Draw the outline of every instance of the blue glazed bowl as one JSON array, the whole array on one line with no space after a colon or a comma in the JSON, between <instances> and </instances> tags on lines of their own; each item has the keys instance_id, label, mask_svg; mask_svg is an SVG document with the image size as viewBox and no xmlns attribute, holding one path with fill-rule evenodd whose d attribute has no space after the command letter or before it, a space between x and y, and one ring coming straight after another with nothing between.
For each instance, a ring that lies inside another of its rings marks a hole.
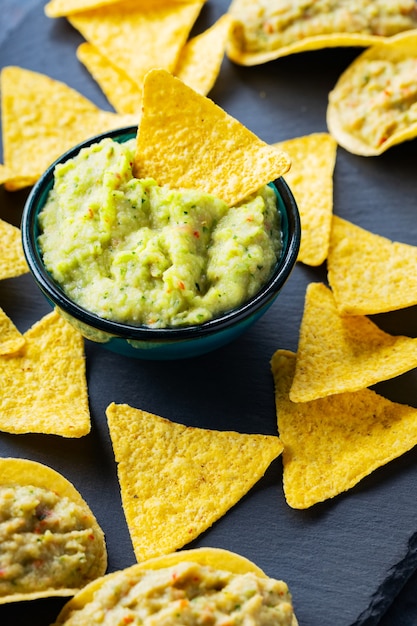
<instances>
[{"instance_id":1,"label":"blue glazed bowl","mask_svg":"<svg viewBox=\"0 0 417 626\"><path fill-rule=\"evenodd\" d=\"M271 183L277 195L277 208L280 213L283 242L281 256L269 280L256 295L237 308L200 325L170 328L154 328L130 325L104 319L84 309L69 299L45 268L38 244L39 229L38 216L54 183L54 169L56 165L76 156L81 149L108 137L120 143L136 137L137 127L129 127L97 135L69 150L50 166L32 189L24 208L22 218L22 243L28 266L38 286L52 305L89 340L96 342L117 353L136 358L158 360L189 358L212 351L234 340L260 318L272 304L290 275L298 256L301 234L300 218L295 200L285 180L281 178Z\"/></svg>"}]
</instances>

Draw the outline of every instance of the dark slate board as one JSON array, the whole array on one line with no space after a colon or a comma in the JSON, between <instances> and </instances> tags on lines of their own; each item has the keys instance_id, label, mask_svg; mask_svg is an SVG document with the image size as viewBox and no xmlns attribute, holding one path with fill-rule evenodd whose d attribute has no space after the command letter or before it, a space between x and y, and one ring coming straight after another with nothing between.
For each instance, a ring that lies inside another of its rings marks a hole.
<instances>
[{"instance_id":1,"label":"dark slate board","mask_svg":"<svg viewBox=\"0 0 417 626\"><path fill-rule=\"evenodd\" d=\"M286 579L292 591L300 626L375 626L417 565L417 448L376 472L346 494L306 511L290 510L283 497L281 459L276 460L256 486L237 505L190 546L220 546L246 555L272 576ZM305 290L309 281L326 280L325 266L313 269L299 264L273 307L244 337L210 355L181 362L146 362L118 356L86 341L87 372L92 416L92 434L77 441L50 436L0 434L0 454L29 458L51 465L73 482L89 503L107 535L110 571L131 565L135 560L121 505L115 465L104 413L109 402L125 402L187 425L253 433L277 434L270 359L277 347L296 350ZM339 76L359 51L348 49L302 54L253 68L236 67L225 59L220 76L210 97L268 143L325 130L327 95ZM417 194L416 141L401 145L380 158L366 159L338 150L334 179L335 213L374 232L411 244L417 245L417 223L415 205ZM74 56L80 37L64 19L50 20L43 15L43 2L38 4L0 46L0 66L13 64L43 72L70 85L103 108L111 109L101 91ZM28 275L0 282L0 303L22 332L51 309ZM45 625L53 621L63 601L54 599L0 607L0 623ZM416 406L416 370L374 388L390 399ZM416 307L373 318L387 332L417 336ZM27 192L8 193L0 188L0 216L18 225ZM228 8L226 0L209 0L196 25L195 32L205 29ZM400 622L394 616L386 625Z\"/></svg>"}]
</instances>

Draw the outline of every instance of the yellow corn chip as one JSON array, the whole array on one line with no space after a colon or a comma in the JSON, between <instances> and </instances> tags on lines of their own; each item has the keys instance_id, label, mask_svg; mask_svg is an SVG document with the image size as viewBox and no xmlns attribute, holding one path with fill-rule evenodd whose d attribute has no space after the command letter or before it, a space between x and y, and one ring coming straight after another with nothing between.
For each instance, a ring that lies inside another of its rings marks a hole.
<instances>
[{"instance_id":1,"label":"yellow corn chip","mask_svg":"<svg viewBox=\"0 0 417 626\"><path fill-rule=\"evenodd\" d=\"M23 547L13 553L13 568L25 569L24 575L14 578L7 593L8 585L2 585L1 605L18 602L28 602L42 598L74 596L79 590L105 574L107 567L107 550L103 531L87 503L72 483L61 474L50 467L28 459L7 457L0 459L0 487L7 489L2 499L2 506L6 499L13 505L14 511L13 515L14 523L9 536L2 532L2 561L5 562L3 547L12 539L15 545ZM47 490L47 498L50 502L48 521L39 515L46 507L42 494L32 494L33 489ZM16 496L12 491L27 487L31 493L26 492ZM76 563L74 558L78 550L78 557L82 550L83 562L79 557ZM85 536L88 542L81 546L78 540L82 540ZM9 517L2 509L2 521ZM10 582L5 575L3 581ZM56 565L63 563L62 569Z\"/></svg>"},{"instance_id":2,"label":"yellow corn chip","mask_svg":"<svg viewBox=\"0 0 417 626\"><path fill-rule=\"evenodd\" d=\"M334 215L327 263L328 269L328 280L334 295L339 313L350 315L369 315L401 309L417 304L417 246L392 241L386 238L370 232Z\"/></svg>"},{"instance_id":3,"label":"yellow corn chip","mask_svg":"<svg viewBox=\"0 0 417 626\"><path fill-rule=\"evenodd\" d=\"M379 2L381 6L362 10L361 5L349 6L342 2L334 9L329 9L328 3L321 3L321 7L315 7L318 3L311 2L307 4L301 0L290 2L265 2L265 0L232 0L228 10L236 20L231 36L227 52L231 60L242 65L256 65L296 53L334 47L364 47L380 43L396 33L409 29L416 29L417 23L414 7L409 2L409 11L400 13L397 7L386 2ZM356 32L350 32L356 24Z\"/></svg>"},{"instance_id":4,"label":"yellow corn chip","mask_svg":"<svg viewBox=\"0 0 417 626\"><path fill-rule=\"evenodd\" d=\"M21 240L21 234L20 229L5 221L0 219L0 279L4 279L18 276L27 273L29 270L24 255Z\"/></svg>"},{"instance_id":5,"label":"yellow corn chip","mask_svg":"<svg viewBox=\"0 0 417 626\"><path fill-rule=\"evenodd\" d=\"M291 169L285 177L293 193L299 209L302 231L298 261L313 266L318 266L326 260L328 250L332 220L333 204L333 175L336 158L337 144L334 138L327 133L314 133L307 136L291 139L274 144L278 148L288 153L292 163Z\"/></svg>"},{"instance_id":6,"label":"yellow corn chip","mask_svg":"<svg viewBox=\"0 0 417 626\"><path fill-rule=\"evenodd\" d=\"M135 163L135 175L142 178L154 177L160 185L165 184L174 188L195 188L222 198L230 207L257 190L263 185L278 178L290 168L290 160L286 154L265 143L211 100L195 91L164 70L152 70L146 75L143 94L143 110L138 130Z\"/></svg>"},{"instance_id":7,"label":"yellow corn chip","mask_svg":"<svg viewBox=\"0 0 417 626\"><path fill-rule=\"evenodd\" d=\"M310 402L294 403L290 401L289 394L296 364L296 354L285 350L278 350L273 356L271 364L275 383L275 394L279 435L284 446L283 455L283 485L287 503L293 508L304 509L349 490L370 473L413 448L417 442L417 409L392 402L368 389L350 393L338 394Z\"/></svg>"},{"instance_id":8,"label":"yellow corn chip","mask_svg":"<svg viewBox=\"0 0 417 626\"><path fill-rule=\"evenodd\" d=\"M357 315L339 316L332 292L323 283L311 283L307 288L303 318L301 323L295 373L290 393L290 399L294 402L304 402L333 394L360 390L384 380L392 378L417 367L417 339L403 336L393 336L382 331L368 317Z\"/></svg>"},{"instance_id":9,"label":"yellow corn chip","mask_svg":"<svg viewBox=\"0 0 417 626\"><path fill-rule=\"evenodd\" d=\"M0 307L0 355L8 354L17 352L25 343L25 340L23 336L18 330L12 321Z\"/></svg>"},{"instance_id":10,"label":"yellow corn chip","mask_svg":"<svg viewBox=\"0 0 417 626\"><path fill-rule=\"evenodd\" d=\"M263 475L270 464L283 451L279 438L274 436L241 434L236 432L224 432L188 427L131 407L112 403L106 412L118 470L122 501L137 561L172 552L190 542L207 529L241 499Z\"/></svg>"},{"instance_id":11,"label":"yellow corn chip","mask_svg":"<svg viewBox=\"0 0 417 626\"><path fill-rule=\"evenodd\" d=\"M141 87L146 73L150 68L161 67L173 72L177 63L179 55L200 12L205 0L188 3L163 3L159 0L148 0L145 9L142 3L138 5L137 0L125 0L101 8L72 15L68 18L73 26L113 64L119 67Z\"/></svg>"},{"instance_id":12,"label":"yellow corn chip","mask_svg":"<svg viewBox=\"0 0 417 626\"><path fill-rule=\"evenodd\" d=\"M69 15L103 7L114 4L122 3L124 0L51 0L44 6L45 13L48 17L55 18L60 17L64 17ZM186 3L194 2L196 0L160 0L160 4L173 4L177 2ZM137 0L136 5L145 8L149 4L149 0Z\"/></svg>"},{"instance_id":13,"label":"yellow corn chip","mask_svg":"<svg viewBox=\"0 0 417 626\"><path fill-rule=\"evenodd\" d=\"M138 84L133 80L119 67L114 65L94 46L85 41L77 49L77 58L83 63L100 87L110 103L119 114L135 114L138 121L140 112L142 100L142 91Z\"/></svg>"},{"instance_id":14,"label":"yellow corn chip","mask_svg":"<svg viewBox=\"0 0 417 626\"><path fill-rule=\"evenodd\" d=\"M184 82L200 93L207 94L213 86L218 75L224 55L225 46L232 19L228 15L224 15L208 30L188 41L183 47L174 73ZM77 49L77 57L86 67L98 84L116 111L121 114L139 114L142 102L142 90L137 81L133 80L129 75L118 66L114 65L97 47L84 41Z\"/></svg>"},{"instance_id":15,"label":"yellow corn chip","mask_svg":"<svg viewBox=\"0 0 417 626\"><path fill-rule=\"evenodd\" d=\"M50 18L64 17L76 13L107 6L107 5L118 4L121 0L50 0L44 7L45 14Z\"/></svg>"},{"instance_id":16,"label":"yellow corn chip","mask_svg":"<svg viewBox=\"0 0 417 626\"><path fill-rule=\"evenodd\" d=\"M17 354L0 356L0 431L18 434L25 433L39 433L59 435L65 437L80 437L90 432L90 418L87 389L83 338L80 333L76 330L54 310L38 322L24 334L25 344Z\"/></svg>"},{"instance_id":17,"label":"yellow corn chip","mask_svg":"<svg viewBox=\"0 0 417 626\"><path fill-rule=\"evenodd\" d=\"M417 121L415 113L417 50L417 31L406 32L371 47L357 57L341 75L330 93L327 111L327 125L330 132L341 146L352 153L364 156L378 156L395 145L417 137Z\"/></svg>"},{"instance_id":18,"label":"yellow corn chip","mask_svg":"<svg viewBox=\"0 0 417 626\"><path fill-rule=\"evenodd\" d=\"M197 92L203 95L207 95L212 88L220 71L221 66L224 56L225 49L232 23L232 17L226 14L221 17L213 26L204 32L188 41L183 48L176 66L174 73L180 80L191 87Z\"/></svg>"},{"instance_id":19,"label":"yellow corn chip","mask_svg":"<svg viewBox=\"0 0 417 626\"><path fill-rule=\"evenodd\" d=\"M15 190L28 184L33 184L51 163L63 153L78 143L92 136L110 129L136 124L138 116L123 116L98 109L95 105L73 89L62 83L42 74L17 67L10 66L2 69L0 78L3 132L4 165L12 172L14 178L9 186L5 183L6 188Z\"/></svg>"}]
</instances>

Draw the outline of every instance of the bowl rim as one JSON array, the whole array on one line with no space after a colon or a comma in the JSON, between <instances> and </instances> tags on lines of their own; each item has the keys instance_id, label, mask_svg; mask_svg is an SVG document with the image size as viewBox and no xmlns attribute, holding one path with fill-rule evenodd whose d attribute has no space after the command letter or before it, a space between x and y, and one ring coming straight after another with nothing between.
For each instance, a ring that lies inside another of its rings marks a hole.
<instances>
[{"instance_id":1,"label":"bowl rim","mask_svg":"<svg viewBox=\"0 0 417 626\"><path fill-rule=\"evenodd\" d=\"M128 126L97 134L74 146L59 157L49 166L33 187L24 205L21 222L21 231L23 250L29 269L39 287L49 301L75 320L99 331L128 340L145 340L158 341L193 338L210 335L223 330L251 316L273 299L287 280L297 260L301 238L301 226L298 208L290 188L283 177L270 182L275 188L280 215L285 224L285 228L281 225L281 229L284 233L282 250L277 264L278 268L256 294L239 306L201 324L158 328L129 324L103 318L89 311L72 301L56 283L45 267L36 241L38 234L38 216L42 208L44 199L53 185L55 166L73 157L83 148L87 147L107 137L123 142L135 137L138 126Z\"/></svg>"}]
</instances>

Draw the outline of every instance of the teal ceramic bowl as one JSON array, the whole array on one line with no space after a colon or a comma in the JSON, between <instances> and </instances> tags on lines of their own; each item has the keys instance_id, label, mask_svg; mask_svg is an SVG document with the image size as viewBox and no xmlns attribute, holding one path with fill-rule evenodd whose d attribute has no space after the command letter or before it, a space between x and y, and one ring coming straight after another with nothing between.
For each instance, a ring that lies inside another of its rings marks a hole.
<instances>
[{"instance_id":1,"label":"teal ceramic bowl","mask_svg":"<svg viewBox=\"0 0 417 626\"><path fill-rule=\"evenodd\" d=\"M54 183L54 167L75 156L83 149L107 136L118 142L124 142L136 136L136 127L129 127L95 136L68 151L50 166L33 188L25 205L22 218L22 239L25 256L30 270L37 285L52 305L87 339L97 343L117 353L136 358L158 360L190 358L215 350L237 338L261 317L273 303L289 277L297 259L301 235L300 219L296 203L289 187L282 178L270 183L276 193L278 210L280 214L283 244L280 258L270 278L256 295L237 308L200 325L170 328L153 328L124 324L98 317L73 302L56 283L45 268L38 244L39 229L38 216Z\"/></svg>"}]
</instances>

